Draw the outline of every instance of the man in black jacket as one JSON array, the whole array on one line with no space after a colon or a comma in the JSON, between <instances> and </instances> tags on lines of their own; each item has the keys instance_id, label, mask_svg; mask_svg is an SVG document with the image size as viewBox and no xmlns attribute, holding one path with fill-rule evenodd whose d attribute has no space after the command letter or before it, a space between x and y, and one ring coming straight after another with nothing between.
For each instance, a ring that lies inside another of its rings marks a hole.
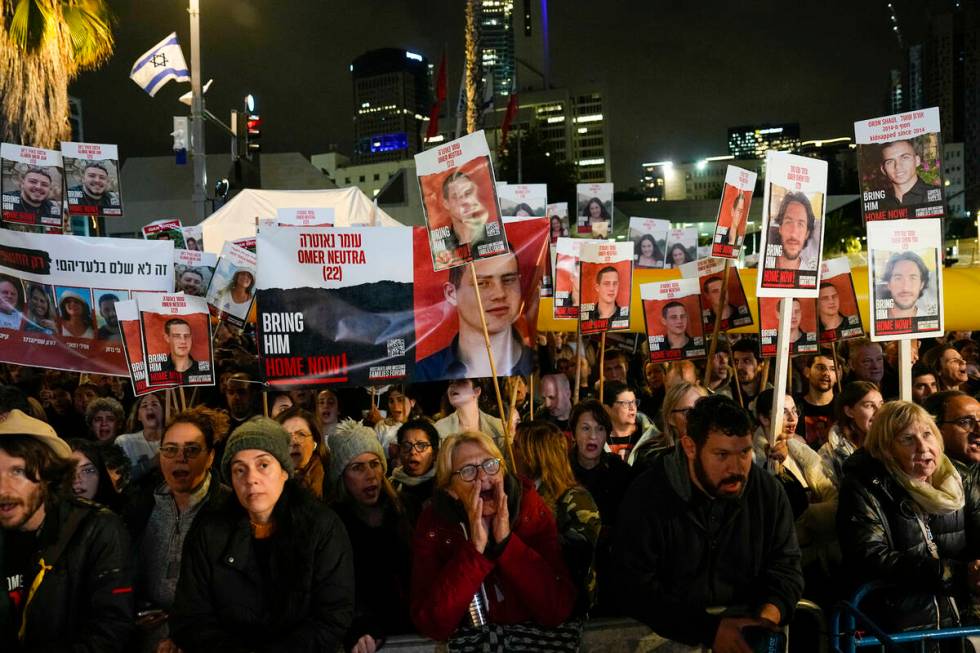
<instances>
[{"instance_id":1,"label":"man in black jacket","mask_svg":"<svg viewBox=\"0 0 980 653\"><path fill-rule=\"evenodd\" d=\"M679 447L654 461L652 469L639 477L630 488L621 506L613 548L614 580L624 610L662 636L685 644L710 646L716 653L748 652L745 628L772 630L789 621L803 588L800 552L795 535L793 517L786 495L776 479L752 465L752 425L748 414L727 396L713 395L698 400L688 415L688 435L681 438ZM725 607L723 614L708 614L708 608Z\"/></svg>"},{"instance_id":2,"label":"man in black jacket","mask_svg":"<svg viewBox=\"0 0 980 653\"><path fill-rule=\"evenodd\" d=\"M48 425L16 409L0 414L0 578L6 581L0 596L0 650L7 652L49 650L126 651L134 623L128 537L121 521L114 514L91 503L70 498L74 467L69 446Z\"/></svg>"}]
</instances>

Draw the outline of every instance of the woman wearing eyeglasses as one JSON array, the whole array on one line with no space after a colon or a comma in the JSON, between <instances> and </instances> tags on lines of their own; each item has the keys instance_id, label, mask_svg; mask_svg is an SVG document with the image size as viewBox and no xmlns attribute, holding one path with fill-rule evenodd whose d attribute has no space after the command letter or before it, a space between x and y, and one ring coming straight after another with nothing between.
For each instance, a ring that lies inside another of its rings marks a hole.
<instances>
[{"instance_id":1,"label":"woman wearing eyeglasses","mask_svg":"<svg viewBox=\"0 0 980 653\"><path fill-rule=\"evenodd\" d=\"M303 408L294 406L280 413L275 419L290 435L290 457L293 463L295 479L318 499L324 499L326 481L325 464L329 465L329 453L322 453L328 448L319 446L321 439L315 416Z\"/></svg>"},{"instance_id":2,"label":"woman wearing eyeglasses","mask_svg":"<svg viewBox=\"0 0 980 653\"><path fill-rule=\"evenodd\" d=\"M415 419L407 422L398 429L396 437L399 450L400 465L394 469L391 476L392 484L402 497L419 506L432 497L435 481L435 462L439 447L439 435L432 423L426 419Z\"/></svg>"},{"instance_id":3,"label":"woman wearing eyeglasses","mask_svg":"<svg viewBox=\"0 0 980 653\"><path fill-rule=\"evenodd\" d=\"M264 417L254 417L235 429L226 442L221 462L223 477L231 480L235 496L219 509L199 520L185 542L170 631L175 645L185 653L220 651L333 651L339 646L350 624L354 601L354 582L351 547L344 527L335 513L291 479L290 436L277 422Z\"/></svg>"},{"instance_id":4,"label":"woman wearing eyeglasses","mask_svg":"<svg viewBox=\"0 0 980 653\"><path fill-rule=\"evenodd\" d=\"M388 636L414 631L409 615L409 595L411 560L411 520L402 501L386 477L387 466L385 453L374 430L358 422L346 420L339 424L329 441L331 451L330 482L332 506L346 527L352 545L355 583L355 603L353 620L344 639L344 650L353 653L369 653L381 647Z\"/></svg>"},{"instance_id":5,"label":"woman wearing eyeglasses","mask_svg":"<svg viewBox=\"0 0 980 653\"><path fill-rule=\"evenodd\" d=\"M173 643L168 637L168 616L173 610L177 582L181 564L183 544L191 526L199 516L213 510L230 496L230 490L220 484L210 471L214 458L214 442L224 436L228 426L228 417L224 413L197 406L174 416L162 435L159 446L159 466L164 482L151 486L143 482L144 489L136 493L123 515L136 551L137 571L136 595L141 641L145 650L176 651ZM155 475L147 475L147 481L153 480Z\"/></svg>"},{"instance_id":6,"label":"woman wearing eyeglasses","mask_svg":"<svg viewBox=\"0 0 980 653\"><path fill-rule=\"evenodd\" d=\"M518 632L531 639L546 638L571 615L577 594L564 563L554 518L530 482L522 483L503 468L501 452L490 437L478 431L463 431L442 440L436 466L436 492L417 522L412 550L411 617L420 633L435 640L452 639L464 645L477 645L495 636L507 650L509 639Z\"/></svg>"},{"instance_id":7,"label":"woman wearing eyeglasses","mask_svg":"<svg viewBox=\"0 0 980 653\"><path fill-rule=\"evenodd\" d=\"M647 440L655 435L656 428L648 417L638 411L638 404L636 394L627 384L615 381L605 383L604 394L604 401L612 423L612 428L608 435L608 445L611 452L618 455L624 460L628 460L633 449L640 440Z\"/></svg>"}]
</instances>

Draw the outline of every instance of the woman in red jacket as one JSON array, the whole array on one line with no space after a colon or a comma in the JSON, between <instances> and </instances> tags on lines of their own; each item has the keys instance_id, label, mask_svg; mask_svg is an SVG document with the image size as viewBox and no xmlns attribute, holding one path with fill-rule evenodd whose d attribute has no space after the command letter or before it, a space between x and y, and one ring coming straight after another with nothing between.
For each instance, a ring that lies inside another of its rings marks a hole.
<instances>
[{"instance_id":1,"label":"woman in red jacket","mask_svg":"<svg viewBox=\"0 0 980 653\"><path fill-rule=\"evenodd\" d=\"M531 484L523 484L505 471L502 454L488 435L471 431L450 436L441 444L436 467L436 492L420 516L414 535L411 616L420 633L437 640L483 637L494 631L499 639L557 636L556 628L570 616L577 596L563 560L553 516Z\"/></svg>"}]
</instances>

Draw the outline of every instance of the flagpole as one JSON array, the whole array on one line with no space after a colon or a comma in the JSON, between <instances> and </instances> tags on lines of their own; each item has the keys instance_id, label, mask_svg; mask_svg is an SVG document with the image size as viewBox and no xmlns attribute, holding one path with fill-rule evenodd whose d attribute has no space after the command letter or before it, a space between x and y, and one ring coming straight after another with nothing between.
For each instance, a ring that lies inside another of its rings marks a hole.
<instances>
[{"instance_id":1,"label":"flagpole","mask_svg":"<svg viewBox=\"0 0 980 653\"><path fill-rule=\"evenodd\" d=\"M190 149L194 173L192 199L196 224L205 218L207 213L206 205L207 197L206 191L207 183L206 171L203 97L201 87L200 16L199 0L189 0L189 6L191 45L191 76L192 96L190 121L191 125Z\"/></svg>"}]
</instances>

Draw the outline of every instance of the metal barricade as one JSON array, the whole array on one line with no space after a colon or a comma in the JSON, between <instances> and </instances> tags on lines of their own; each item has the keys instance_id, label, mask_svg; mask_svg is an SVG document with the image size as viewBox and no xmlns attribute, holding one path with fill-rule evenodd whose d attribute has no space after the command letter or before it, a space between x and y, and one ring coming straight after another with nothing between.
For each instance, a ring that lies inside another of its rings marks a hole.
<instances>
[{"instance_id":1,"label":"metal barricade","mask_svg":"<svg viewBox=\"0 0 980 653\"><path fill-rule=\"evenodd\" d=\"M830 637L831 650L840 653L856 653L858 649L873 646L880 647L889 653L904 653L909 650L905 645L918 642L923 652L927 643L941 640L958 639L970 636L980 636L980 625L927 629L894 633L887 633L883 630L861 610L860 603L872 592L886 588L895 589L894 585L876 581L860 587L849 601L842 601L832 615ZM863 629L859 633L858 626Z\"/></svg>"}]
</instances>

